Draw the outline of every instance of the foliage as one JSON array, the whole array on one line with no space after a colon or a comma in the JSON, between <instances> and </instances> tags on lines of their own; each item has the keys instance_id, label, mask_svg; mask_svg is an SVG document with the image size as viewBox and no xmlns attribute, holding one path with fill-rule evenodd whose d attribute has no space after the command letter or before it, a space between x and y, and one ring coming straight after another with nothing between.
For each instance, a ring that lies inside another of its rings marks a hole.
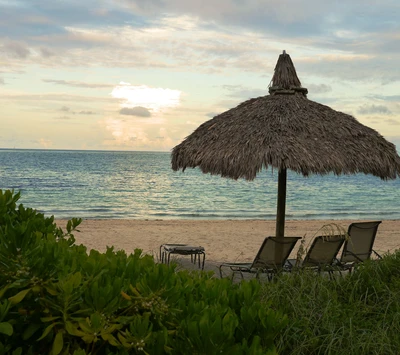
<instances>
[{"instance_id":1,"label":"foliage","mask_svg":"<svg viewBox=\"0 0 400 355\"><path fill-rule=\"evenodd\" d=\"M91 249L90 253L83 245L76 245L73 233L81 222L80 218L67 222L66 233L55 224L53 217L48 218L35 210L16 204L21 194L0 190L0 354L52 354L146 354L275 354L274 339L287 323L286 317L279 312L272 309L268 302L261 302L260 293L261 285L255 281L232 285L228 279L216 279L209 273L177 272L175 267L155 263L152 257L143 255L139 249L130 255L108 248L104 254Z\"/></svg>"},{"instance_id":2,"label":"foliage","mask_svg":"<svg viewBox=\"0 0 400 355\"><path fill-rule=\"evenodd\" d=\"M281 332L277 340L278 352L282 354L376 354L399 354L400 344L400 251L390 255L386 255L382 260L371 260L360 265L351 273L331 279L324 275L306 271L290 274L284 274L276 278L274 282L263 285L262 295L266 302L276 304L279 310L288 315L290 320L285 330Z\"/></svg>"}]
</instances>

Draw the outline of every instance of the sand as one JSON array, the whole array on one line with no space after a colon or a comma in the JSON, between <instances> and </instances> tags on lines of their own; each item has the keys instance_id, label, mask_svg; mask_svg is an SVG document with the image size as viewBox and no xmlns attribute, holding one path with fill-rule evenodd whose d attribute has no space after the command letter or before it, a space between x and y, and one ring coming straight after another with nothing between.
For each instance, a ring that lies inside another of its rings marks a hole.
<instances>
[{"instance_id":1,"label":"sand","mask_svg":"<svg viewBox=\"0 0 400 355\"><path fill-rule=\"evenodd\" d=\"M144 253L150 254L159 260L159 248L162 243L184 243L204 247L206 252L206 270L216 271L216 266L224 262L252 262L265 236L274 236L275 226L275 221L249 220L134 220L112 219L103 220L87 219L77 228L81 231L74 233L77 243L104 252L107 246L114 246L116 250L122 249L129 253L133 252L136 248L142 249ZM314 237L319 234L322 226L333 223L347 230L348 225L356 220L290 220L286 222L285 235L305 237L307 246ZM379 227L375 242L374 249L381 254L394 251L400 248L400 220L385 220ZM184 256L178 258L185 266L188 257ZM58 220L58 225L65 227L66 221ZM295 248L291 256L295 258L296 248Z\"/></svg>"}]
</instances>

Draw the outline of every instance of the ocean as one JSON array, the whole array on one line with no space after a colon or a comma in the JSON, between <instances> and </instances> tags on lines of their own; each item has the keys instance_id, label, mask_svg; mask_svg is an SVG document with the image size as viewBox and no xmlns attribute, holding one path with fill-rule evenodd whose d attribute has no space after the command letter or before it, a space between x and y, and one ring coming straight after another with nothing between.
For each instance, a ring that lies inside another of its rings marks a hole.
<instances>
[{"instance_id":1,"label":"ocean","mask_svg":"<svg viewBox=\"0 0 400 355\"><path fill-rule=\"evenodd\" d=\"M184 173L172 171L169 152L78 151L56 150L4 150L0 151L0 189L13 189L21 192L20 204L34 208L48 216L53 215L57 218L68 218L77 217L97 219L107 218L138 219L275 219L277 191L277 171L263 170L254 181L234 180L204 174L198 169L187 169ZM332 175L305 177L288 171L287 196L287 219L371 219L375 220L400 219L400 179L384 181L376 177L362 174L338 176Z\"/></svg>"}]
</instances>

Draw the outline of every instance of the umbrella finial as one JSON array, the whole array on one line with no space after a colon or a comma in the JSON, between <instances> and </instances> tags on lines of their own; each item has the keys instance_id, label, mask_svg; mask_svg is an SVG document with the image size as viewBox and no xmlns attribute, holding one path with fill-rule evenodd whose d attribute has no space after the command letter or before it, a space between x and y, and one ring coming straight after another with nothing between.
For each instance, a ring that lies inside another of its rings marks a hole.
<instances>
[{"instance_id":1,"label":"umbrella finial","mask_svg":"<svg viewBox=\"0 0 400 355\"><path fill-rule=\"evenodd\" d=\"M306 88L302 88L301 83L297 75L296 70L292 61L290 57L286 52L286 50L283 50L283 53L279 56L269 90L270 94L293 94L297 92L300 92L306 95L308 91Z\"/></svg>"}]
</instances>

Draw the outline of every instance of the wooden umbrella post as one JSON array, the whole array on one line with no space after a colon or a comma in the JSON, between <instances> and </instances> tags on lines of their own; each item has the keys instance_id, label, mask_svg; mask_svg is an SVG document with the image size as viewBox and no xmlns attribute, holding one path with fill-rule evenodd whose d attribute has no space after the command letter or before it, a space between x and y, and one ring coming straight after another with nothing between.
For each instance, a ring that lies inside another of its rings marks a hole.
<instances>
[{"instance_id":1,"label":"wooden umbrella post","mask_svg":"<svg viewBox=\"0 0 400 355\"><path fill-rule=\"evenodd\" d=\"M286 195L287 169L280 169L278 176L278 190L277 205L276 228L276 232L275 237L276 235L277 241L275 251L275 260L277 261L282 259L284 251L284 239L285 217Z\"/></svg>"},{"instance_id":2,"label":"wooden umbrella post","mask_svg":"<svg viewBox=\"0 0 400 355\"><path fill-rule=\"evenodd\" d=\"M276 229L276 238L284 238L285 221L286 199L287 172L286 168L279 170L278 179L278 187L277 206Z\"/></svg>"}]
</instances>

